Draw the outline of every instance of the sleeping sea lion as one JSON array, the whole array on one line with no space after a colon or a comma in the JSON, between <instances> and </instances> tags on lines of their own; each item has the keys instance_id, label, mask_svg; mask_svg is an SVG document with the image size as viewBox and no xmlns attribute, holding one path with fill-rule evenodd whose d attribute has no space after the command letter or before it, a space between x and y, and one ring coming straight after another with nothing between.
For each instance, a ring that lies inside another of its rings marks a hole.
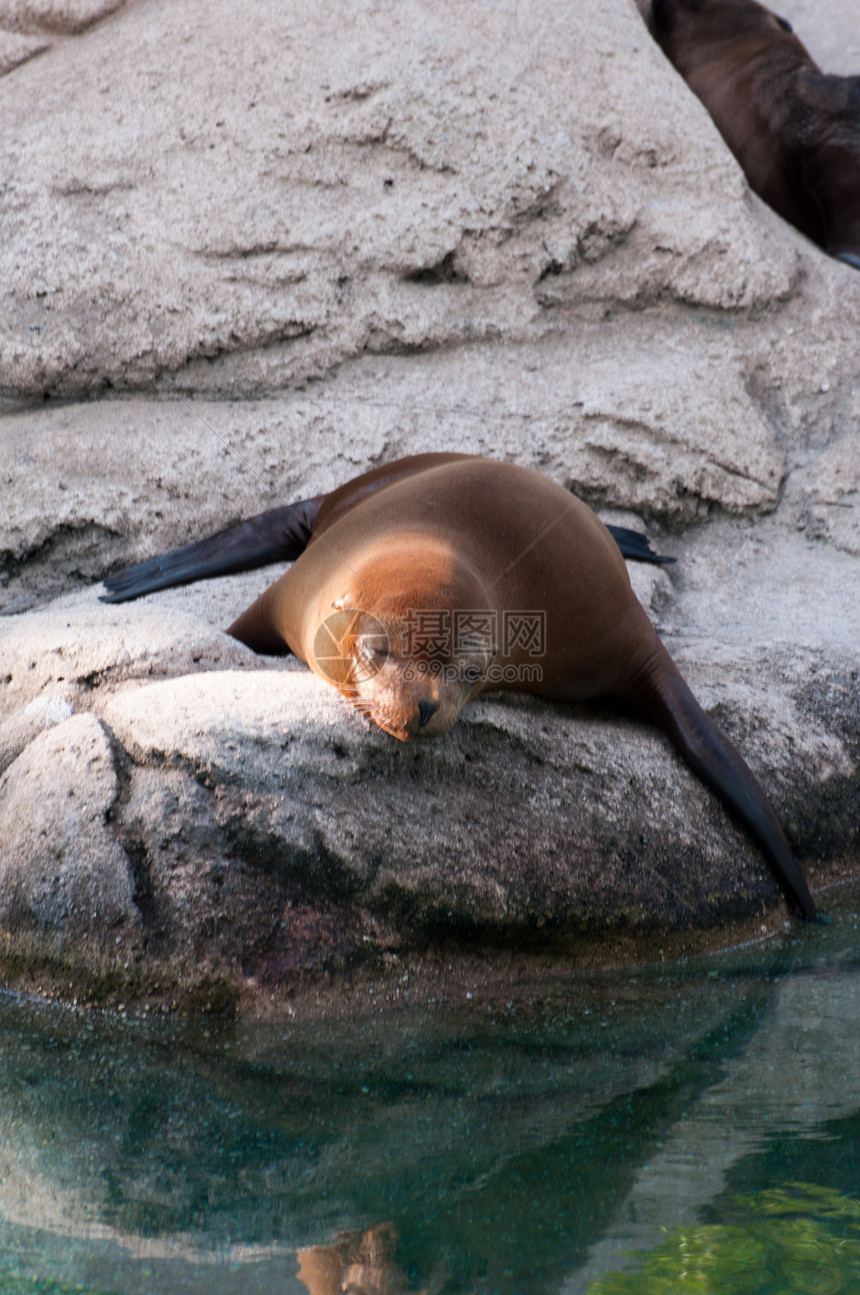
<instances>
[{"instance_id":1,"label":"sleeping sea lion","mask_svg":"<svg viewBox=\"0 0 860 1295\"><path fill-rule=\"evenodd\" d=\"M652 29L663 51L703 103L743 169L752 189L782 216L832 256L860 269L860 76L846 77L822 73L788 23L754 0L652 0Z\"/></svg>"},{"instance_id":2,"label":"sleeping sea lion","mask_svg":"<svg viewBox=\"0 0 860 1295\"><path fill-rule=\"evenodd\" d=\"M738 816L762 850L791 905L807 920L816 920L816 907L767 797L738 752L698 705L632 590L622 554L657 562L644 537L620 529L612 533L584 503L534 470L475 456L444 453L414 456L374 469L332 492L270 512L107 579L105 601L118 602L157 589L283 559L294 562L227 630L258 653L295 653L378 726L401 740L424 740L445 734L467 702L485 689L515 689L562 701L611 698L663 730L696 774Z\"/></svg>"}]
</instances>

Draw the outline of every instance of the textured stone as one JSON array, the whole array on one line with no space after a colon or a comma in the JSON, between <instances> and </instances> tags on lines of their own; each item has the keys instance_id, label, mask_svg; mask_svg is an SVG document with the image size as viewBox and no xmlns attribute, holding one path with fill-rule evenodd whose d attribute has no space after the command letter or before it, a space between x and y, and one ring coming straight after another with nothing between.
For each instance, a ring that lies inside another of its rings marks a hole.
<instances>
[{"instance_id":1,"label":"textured stone","mask_svg":"<svg viewBox=\"0 0 860 1295\"><path fill-rule=\"evenodd\" d=\"M738 169L679 80L669 77L634 8L624 1L550 5L538 20L521 4L424 6L366 0L345 13L309 3L259 3L251 13L228 0L192 0L178 7L163 1L130 7L101 27L0 83L6 173L0 275L0 390L23 397L140 388L171 375L185 388L257 392L327 372L349 355L542 333L561 308L614 298L639 308L665 298L732 310L784 299L797 283L797 244L757 218ZM642 113L643 98L661 106L658 113Z\"/></svg>"},{"instance_id":2,"label":"textured stone","mask_svg":"<svg viewBox=\"0 0 860 1295\"><path fill-rule=\"evenodd\" d=\"M0 922L8 932L31 931L52 937L54 945L75 945L75 941L100 941L113 930L125 936L138 922L128 859L105 823L118 792L110 745L95 715L81 713L38 736L0 778Z\"/></svg>"},{"instance_id":3,"label":"textured stone","mask_svg":"<svg viewBox=\"0 0 860 1295\"><path fill-rule=\"evenodd\" d=\"M62 34L73 34L83 31L122 7L128 0L0 0L0 28L26 32L42 30Z\"/></svg>"},{"instance_id":4,"label":"textured stone","mask_svg":"<svg viewBox=\"0 0 860 1295\"><path fill-rule=\"evenodd\" d=\"M5 766L43 728L65 718L64 709L89 710L98 690L131 678L149 678L239 661L252 670L258 659L215 627L181 611L164 615L143 604L132 625L127 615L113 615L90 594L53 604L26 617L5 618L0 635L0 695L4 701L0 725L0 761Z\"/></svg>"},{"instance_id":5,"label":"textured stone","mask_svg":"<svg viewBox=\"0 0 860 1295\"><path fill-rule=\"evenodd\" d=\"M27 606L40 573L42 594L98 578L108 561L132 560L198 537L241 516L331 488L398 446L407 450L458 449L531 462L587 498L676 524L714 508L749 515L775 508L786 456L772 420L749 396L736 363L705 381L708 359L677 355L650 362L642 356L643 330L625 329L622 338L607 336L579 349L579 365L570 365L570 344L553 341L489 351L478 359L470 349L409 360L392 357L348 366L325 392L287 394L269 402L178 403L112 402L7 416L0 448L0 476L9 488L9 506L0 522L0 578L8 611Z\"/></svg>"},{"instance_id":6,"label":"textured stone","mask_svg":"<svg viewBox=\"0 0 860 1295\"><path fill-rule=\"evenodd\" d=\"M120 691L104 707L103 718L139 767L178 769L216 795L194 812L199 831L201 810L212 820L225 855L261 865L308 902L355 905L404 930L459 926L501 930L540 925L589 927L624 916L647 923L656 910L668 921L713 920L715 914L756 905L774 889L760 858L656 734L640 726L602 718L590 708L567 708L513 698L476 702L445 741L416 750L370 728L323 683L297 665L266 674L210 673ZM763 668L763 647L716 651L713 642L685 642L681 654L692 661L691 679L705 703L717 708L754 765L765 766L776 801L796 795L809 814L817 789L851 776L855 768L844 740L814 721L796 698L807 676L821 668L813 653L800 662L781 652ZM672 794L678 780L685 786L681 805ZM806 793L798 788L798 765L806 774ZM813 846L802 838L796 843L805 855Z\"/></svg>"},{"instance_id":7,"label":"textured stone","mask_svg":"<svg viewBox=\"0 0 860 1295\"><path fill-rule=\"evenodd\" d=\"M0 77L49 47L47 40L34 36L27 36L0 28Z\"/></svg>"},{"instance_id":8,"label":"textured stone","mask_svg":"<svg viewBox=\"0 0 860 1295\"><path fill-rule=\"evenodd\" d=\"M801 477L801 488L803 503L799 524L811 539L825 539L839 549L860 557L860 435L850 432L820 454Z\"/></svg>"}]
</instances>

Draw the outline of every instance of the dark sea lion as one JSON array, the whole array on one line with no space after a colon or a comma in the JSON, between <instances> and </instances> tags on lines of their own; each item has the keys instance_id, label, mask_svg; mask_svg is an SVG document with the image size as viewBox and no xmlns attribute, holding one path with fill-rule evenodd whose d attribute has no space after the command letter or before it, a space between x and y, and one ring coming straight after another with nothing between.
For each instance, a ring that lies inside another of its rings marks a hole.
<instances>
[{"instance_id":1,"label":"dark sea lion","mask_svg":"<svg viewBox=\"0 0 860 1295\"><path fill-rule=\"evenodd\" d=\"M294 562L227 630L258 653L295 653L383 730L403 740L435 738L449 729L466 703L484 689L516 689L564 702L611 698L663 730L694 771L740 819L764 852L788 900L805 919L816 920L816 908L768 799L738 752L698 705L633 592L621 550L644 560L660 560L634 532L608 530L585 504L534 470L464 454L426 454L397 461L364 474L329 494L266 513L212 537L106 579L106 601L118 602L163 587L285 558Z\"/></svg>"},{"instance_id":2,"label":"dark sea lion","mask_svg":"<svg viewBox=\"0 0 860 1295\"><path fill-rule=\"evenodd\" d=\"M860 269L860 76L844 77L822 73L788 23L754 0L653 0L651 26L661 48L708 110L755 192L783 217L831 255Z\"/></svg>"}]
</instances>

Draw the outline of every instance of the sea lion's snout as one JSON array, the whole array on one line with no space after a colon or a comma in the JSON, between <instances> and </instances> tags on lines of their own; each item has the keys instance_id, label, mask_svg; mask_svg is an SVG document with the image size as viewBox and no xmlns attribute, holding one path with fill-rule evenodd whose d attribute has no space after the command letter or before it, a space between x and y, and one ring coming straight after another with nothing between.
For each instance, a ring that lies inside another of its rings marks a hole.
<instances>
[{"instance_id":1,"label":"sea lion's snout","mask_svg":"<svg viewBox=\"0 0 860 1295\"><path fill-rule=\"evenodd\" d=\"M438 710L438 702L423 699L418 703L419 717L419 727L425 727L434 713Z\"/></svg>"},{"instance_id":2,"label":"sea lion's snout","mask_svg":"<svg viewBox=\"0 0 860 1295\"><path fill-rule=\"evenodd\" d=\"M422 691L417 697L414 692L411 697L403 696L402 701L404 716L404 735L406 740L425 742L434 740L446 734L456 721L462 702L461 696L449 688L430 685L428 691Z\"/></svg>"}]
</instances>

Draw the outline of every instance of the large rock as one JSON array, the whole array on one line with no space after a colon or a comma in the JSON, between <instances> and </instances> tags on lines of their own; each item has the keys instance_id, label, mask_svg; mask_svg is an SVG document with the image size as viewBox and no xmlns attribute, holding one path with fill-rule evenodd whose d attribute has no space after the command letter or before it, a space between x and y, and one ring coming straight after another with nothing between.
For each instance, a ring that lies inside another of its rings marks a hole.
<instances>
[{"instance_id":1,"label":"large rock","mask_svg":"<svg viewBox=\"0 0 860 1295\"><path fill-rule=\"evenodd\" d=\"M1 588L6 619L0 632L0 830L7 957L73 967L94 949L125 997L167 978L293 988L303 975L406 955L440 937L581 945L603 960L617 955L619 932L710 927L732 917L778 924L784 912L763 860L657 735L606 713L489 697L439 745L416 752L372 731L302 667L258 659L221 633L274 573L256 573L109 609L88 589L108 569L187 541L249 513L330 488L372 464L426 448L471 450L536 466L621 522L643 524L680 562L669 572L630 572L692 686L765 782L812 882L858 870L859 612L848 591L858 576L856 332L860 323L860 274L825 257L754 199L705 112L659 53L629 0L544 5L538 22L516 5L293 4L52 2L0 6L0 118L7 164L0 196Z\"/></svg>"},{"instance_id":2,"label":"large rock","mask_svg":"<svg viewBox=\"0 0 860 1295\"><path fill-rule=\"evenodd\" d=\"M95 716L83 712L66 719L64 707L40 707L39 715L50 727L31 742L0 778L0 819L4 826L0 848L0 925L14 935L33 932L47 933L54 947L64 948L80 940L82 948L116 930L116 943L126 946L127 926L133 930L139 922L128 858L107 826L107 817L115 802L118 789L109 742Z\"/></svg>"},{"instance_id":3,"label":"large rock","mask_svg":"<svg viewBox=\"0 0 860 1295\"><path fill-rule=\"evenodd\" d=\"M0 522L0 552L10 611L25 607L39 593L53 593L101 575L107 562L158 552L254 512L334 487L381 458L417 449L455 449L509 458L538 466L592 501L629 509L674 524L692 520L716 506L732 514L753 515L775 509L786 470L786 453L776 424L749 395L738 360L706 382L707 364L676 353L652 363L644 358L654 330L648 336L613 338L611 328L577 345L577 362L572 365L570 339L493 348L477 355L471 347L433 356L376 358L344 367L320 392L287 394L268 402L159 403L138 399L7 415L0 451L0 475L9 487L9 506ZM34 509L33 480L40 482L39 506ZM670 330L657 326L662 341ZM655 389L655 372L665 381Z\"/></svg>"},{"instance_id":4,"label":"large rock","mask_svg":"<svg viewBox=\"0 0 860 1295\"><path fill-rule=\"evenodd\" d=\"M639 307L667 298L719 308L760 307L789 295L798 273L795 243L769 237L735 165L679 80L669 76L631 3L552 4L536 24L517 7L363 3L344 9L268 0L249 11L227 0L170 4L131 5L119 18L19 69L0 89L6 168L5 234L0 255L0 390L26 398L48 392L69 396L152 385L254 393L325 372L348 356L510 337L553 328L555 307L615 299ZM698 138L695 154L683 141L691 122ZM692 166L708 178L691 184Z\"/></svg>"}]
</instances>

